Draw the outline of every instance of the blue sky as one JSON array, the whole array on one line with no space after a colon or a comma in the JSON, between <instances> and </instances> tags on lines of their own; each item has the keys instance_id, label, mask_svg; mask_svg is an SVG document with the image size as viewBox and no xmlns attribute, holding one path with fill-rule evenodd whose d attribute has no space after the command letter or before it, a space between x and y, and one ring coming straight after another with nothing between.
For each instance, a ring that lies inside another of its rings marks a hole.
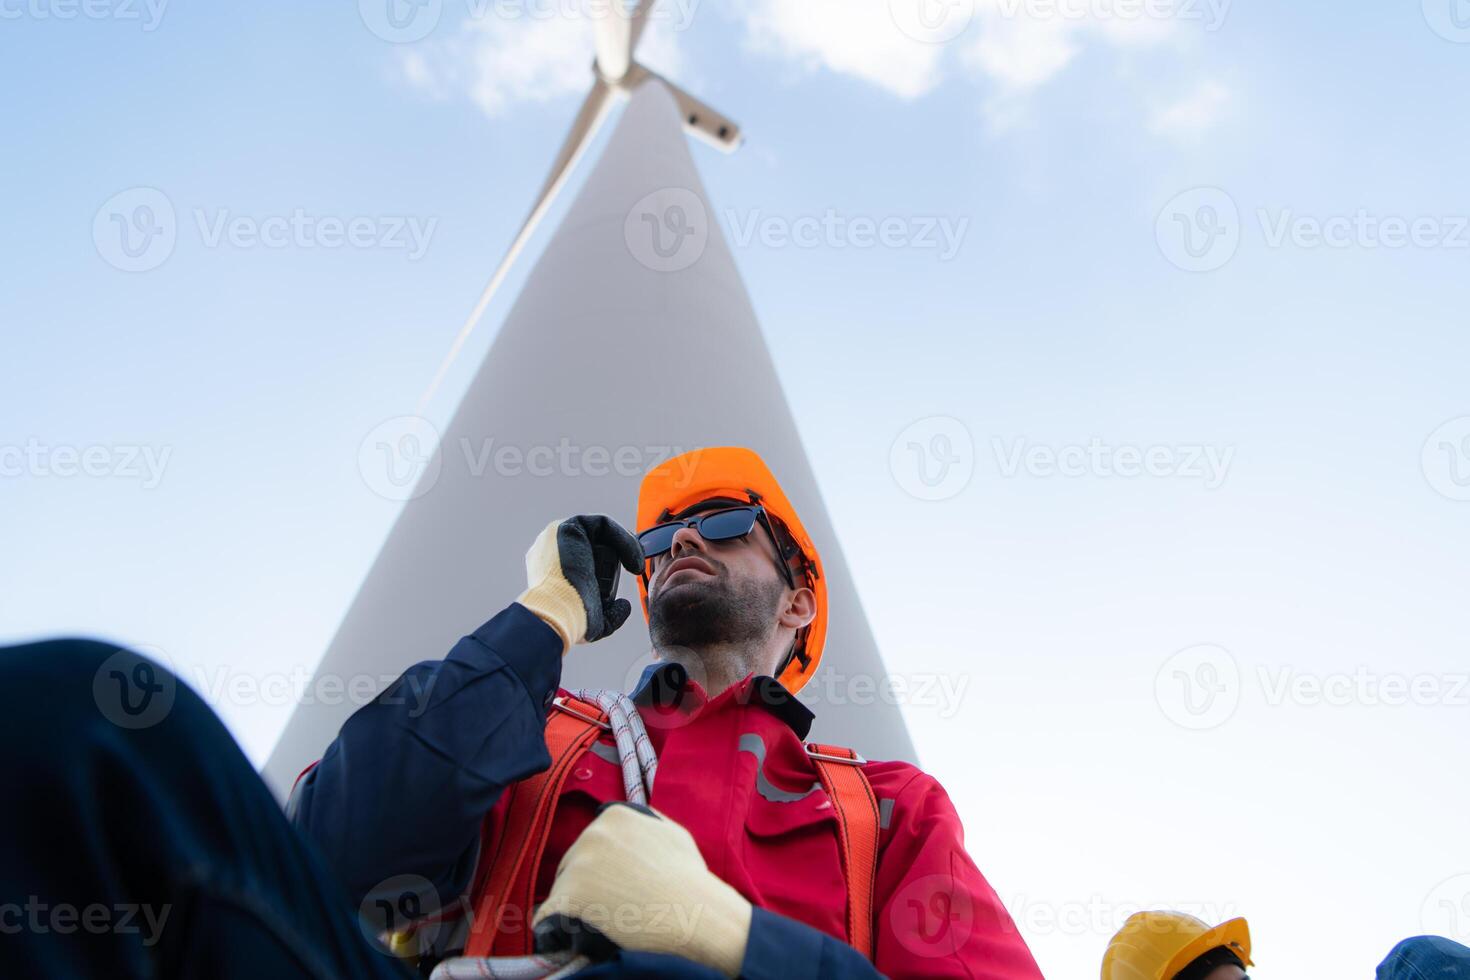
<instances>
[{"instance_id":1,"label":"blue sky","mask_svg":"<svg viewBox=\"0 0 1470 980\"><path fill-rule=\"evenodd\" d=\"M1049 976L1090 976L1112 931L1140 905L1251 918L1263 978L1365 974L1399 937L1429 931L1470 939L1470 790L1457 774L1470 741L1464 575L1470 543L1470 239L1463 95L1470 80L1470 11L1443 4L954 2L925 41L905 4L842 0L670 3L640 53L745 127L748 143L733 156L695 149L712 203L750 290L884 657L968 681L959 710L907 709L919 752L961 806L974 856L1012 909ZM250 691L249 680L315 662L397 513L362 484L357 446L380 420L412 411L540 183L586 85L591 41L566 4L444 1L422 40L393 44L372 32L373 3L224 5L0 0L0 80L6 84L0 325L0 639L75 632L111 636L191 667L253 758L264 759L290 705ZM108 202L158 203L175 214L173 249L146 271L128 271ZM513 275L424 414L445 421L521 281ZM888 220L892 243L862 246L858 225ZM784 237L821 226L814 248Z\"/></svg>"}]
</instances>

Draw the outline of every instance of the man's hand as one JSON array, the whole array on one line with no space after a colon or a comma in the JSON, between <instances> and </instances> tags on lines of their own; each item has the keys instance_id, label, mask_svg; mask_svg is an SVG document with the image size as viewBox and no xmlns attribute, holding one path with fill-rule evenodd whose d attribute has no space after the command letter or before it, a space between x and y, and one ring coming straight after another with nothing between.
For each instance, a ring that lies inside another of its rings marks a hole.
<instances>
[{"instance_id":1,"label":"man's hand","mask_svg":"<svg viewBox=\"0 0 1470 980\"><path fill-rule=\"evenodd\" d=\"M633 535L610 518L602 515L584 515L550 523L538 536L526 555L528 589L516 600L552 626L563 639L563 653L573 644L599 640L615 632L631 614L631 603L624 599L611 600L603 596L599 578L614 580L620 566L637 575L643 571L644 558L640 544Z\"/></svg>"},{"instance_id":2,"label":"man's hand","mask_svg":"<svg viewBox=\"0 0 1470 980\"><path fill-rule=\"evenodd\" d=\"M537 925L551 915L565 915L593 927L623 949L669 954L706 965L731 977L738 976L744 958L752 920L752 905L730 886L709 871L691 835L684 827L643 807L620 803L607 805L562 857L550 894L533 917Z\"/></svg>"}]
</instances>

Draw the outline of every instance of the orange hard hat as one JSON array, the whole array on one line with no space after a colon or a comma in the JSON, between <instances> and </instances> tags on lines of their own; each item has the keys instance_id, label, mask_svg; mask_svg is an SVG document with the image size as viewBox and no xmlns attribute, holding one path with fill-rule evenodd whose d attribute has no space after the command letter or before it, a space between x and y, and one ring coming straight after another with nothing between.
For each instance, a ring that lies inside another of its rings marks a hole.
<instances>
[{"instance_id":1,"label":"orange hard hat","mask_svg":"<svg viewBox=\"0 0 1470 980\"><path fill-rule=\"evenodd\" d=\"M783 526L804 559L805 584L814 591L816 616L797 635L792 656L777 678L789 691L798 691L814 673L822 656L828 617L827 591L819 554L794 509L763 460L751 449L740 447L714 447L691 451L667 460L646 473L640 486L635 529L642 532L707 499L720 498L759 503L776 523ZM648 595L644 576L638 578L645 619L648 615Z\"/></svg>"}]
</instances>

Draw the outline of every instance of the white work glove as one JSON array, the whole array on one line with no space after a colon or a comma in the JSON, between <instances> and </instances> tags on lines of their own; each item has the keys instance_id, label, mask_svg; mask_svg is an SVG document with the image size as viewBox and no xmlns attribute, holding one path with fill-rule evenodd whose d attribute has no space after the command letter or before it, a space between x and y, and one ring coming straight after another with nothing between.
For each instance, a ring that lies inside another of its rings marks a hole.
<instances>
[{"instance_id":1,"label":"white work glove","mask_svg":"<svg viewBox=\"0 0 1470 980\"><path fill-rule=\"evenodd\" d=\"M538 925L552 915L567 916L595 929L624 949L675 955L736 978L743 963L752 919L752 905L735 890L709 871L691 834L682 826L643 807L622 803L606 805L561 859L550 895L536 911L533 922Z\"/></svg>"},{"instance_id":2,"label":"white work glove","mask_svg":"<svg viewBox=\"0 0 1470 980\"><path fill-rule=\"evenodd\" d=\"M616 584L620 566L637 575L643 571L644 559L639 540L608 516L583 515L550 523L538 536L525 556L528 588L516 600L550 625L563 639L563 653L574 644L598 640L612 634L626 621L632 609L629 600L606 597L605 588Z\"/></svg>"}]
</instances>

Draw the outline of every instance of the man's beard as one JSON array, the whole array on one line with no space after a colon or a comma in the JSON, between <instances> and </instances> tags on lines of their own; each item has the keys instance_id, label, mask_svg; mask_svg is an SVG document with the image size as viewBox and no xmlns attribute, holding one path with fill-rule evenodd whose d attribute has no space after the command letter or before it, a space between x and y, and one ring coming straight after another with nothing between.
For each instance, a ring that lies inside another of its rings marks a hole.
<instances>
[{"instance_id":1,"label":"man's beard","mask_svg":"<svg viewBox=\"0 0 1470 980\"><path fill-rule=\"evenodd\" d=\"M698 650L714 645L763 643L774 633L776 614L784 586L778 580L729 583L722 568L717 579L683 584L670 591L663 590L651 601L649 615L651 641L656 649L682 647Z\"/></svg>"}]
</instances>

